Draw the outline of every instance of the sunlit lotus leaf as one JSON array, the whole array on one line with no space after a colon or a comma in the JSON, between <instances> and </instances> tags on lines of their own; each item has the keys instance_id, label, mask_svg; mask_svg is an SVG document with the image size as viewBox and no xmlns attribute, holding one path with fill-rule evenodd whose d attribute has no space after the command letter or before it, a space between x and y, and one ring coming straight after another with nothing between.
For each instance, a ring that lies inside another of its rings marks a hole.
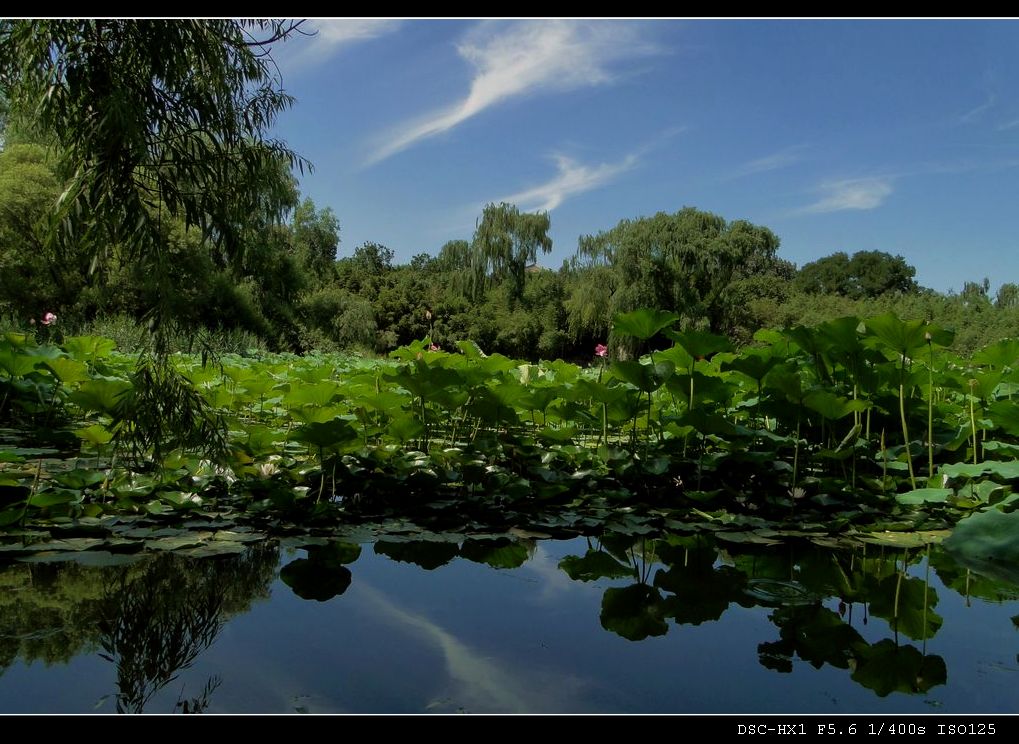
<instances>
[{"instance_id":1,"label":"sunlit lotus leaf","mask_svg":"<svg viewBox=\"0 0 1019 744\"><path fill-rule=\"evenodd\" d=\"M7 375L11 377L22 377L30 373L35 367L40 360L15 349L7 348L0 348L0 369Z\"/></svg>"},{"instance_id":2,"label":"sunlit lotus leaf","mask_svg":"<svg viewBox=\"0 0 1019 744\"><path fill-rule=\"evenodd\" d=\"M910 491L906 493L896 494L895 498L899 503L909 505L916 505L930 503L944 503L953 495L954 491L948 488L918 488Z\"/></svg>"},{"instance_id":3,"label":"sunlit lotus leaf","mask_svg":"<svg viewBox=\"0 0 1019 744\"><path fill-rule=\"evenodd\" d=\"M74 431L74 435L86 442L96 446L106 445L112 439L113 435L105 426L98 424L91 425Z\"/></svg>"},{"instance_id":4,"label":"sunlit lotus leaf","mask_svg":"<svg viewBox=\"0 0 1019 744\"><path fill-rule=\"evenodd\" d=\"M87 412L97 412L112 415L124 394L131 389L131 384L127 380L111 377L97 377L84 382L73 392L69 396L69 400Z\"/></svg>"},{"instance_id":5,"label":"sunlit lotus leaf","mask_svg":"<svg viewBox=\"0 0 1019 744\"><path fill-rule=\"evenodd\" d=\"M915 350L926 346L927 338L925 334L930 333L933 342L943 346L942 340L950 344L951 340L942 329L927 325L923 320L901 320L893 312L863 320L864 327L867 334L892 352L908 356Z\"/></svg>"},{"instance_id":6,"label":"sunlit lotus leaf","mask_svg":"<svg viewBox=\"0 0 1019 744\"><path fill-rule=\"evenodd\" d=\"M328 380L321 382L294 386L283 398L285 404L289 406L325 406L332 402L340 393L338 384Z\"/></svg>"},{"instance_id":7,"label":"sunlit lotus leaf","mask_svg":"<svg viewBox=\"0 0 1019 744\"><path fill-rule=\"evenodd\" d=\"M654 364L643 364L630 360L613 362L611 366L613 374L633 385L645 393L652 392L662 386L675 371L674 365L667 361Z\"/></svg>"},{"instance_id":8,"label":"sunlit lotus leaf","mask_svg":"<svg viewBox=\"0 0 1019 744\"><path fill-rule=\"evenodd\" d=\"M58 357L56 358L47 360L44 364L64 385L72 386L89 378L87 365L83 362L67 357Z\"/></svg>"},{"instance_id":9,"label":"sunlit lotus leaf","mask_svg":"<svg viewBox=\"0 0 1019 744\"><path fill-rule=\"evenodd\" d=\"M34 494L29 498L28 503L32 506L40 508L48 508L60 505L69 504L80 500L82 496L80 492L73 490L59 489L38 492Z\"/></svg>"},{"instance_id":10,"label":"sunlit lotus leaf","mask_svg":"<svg viewBox=\"0 0 1019 744\"><path fill-rule=\"evenodd\" d=\"M1019 461L984 461L978 464L966 463L956 463L944 465L939 468L939 473L949 478L963 477L968 478L975 478L988 475L1004 480L1014 480L1019 479Z\"/></svg>"},{"instance_id":11,"label":"sunlit lotus leaf","mask_svg":"<svg viewBox=\"0 0 1019 744\"><path fill-rule=\"evenodd\" d=\"M97 336L73 336L64 339L63 345L67 352L77 359L90 362L108 357L116 347L116 343L113 339Z\"/></svg>"},{"instance_id":12,"label":"sunlit lotus leaf","mask_svg":"<svg viewBox=\"0 0 1019 744\"><path fill-rule=\"evenodd\" d=\"M679 316L675 313L643 308L631 312L617 314L613 320L613 334L627 336L643 340L648 340L664 329L672 325L679 320Z\"/></svg>"},{"instance_id":13,"label":"sunlit lotus leaf","mask_svg":"<svg viewBox=\"0 0 1019 744\"><path fill-rule=\"evenodd\" d=\"M860 332L861 320L856 316L846 316L827 321L818 325L815 332L823 338L826 352L841 356L847 356L861 353L863 349Z\"/></svg>"},{"instance_id":14,"label":"sunlit lotus leaf","mask_svg":"<svg viewBox=\"0 0 1019 744\"><path fill-rule=\"evenodd\" d=\"M678 332L667 332L666 335L684 349L694 359L706 359L716 353L731 350L732 346L727 338L706 331L694 330L689 330Z\"/></svg>"},{"instance_id":15,"label":"sunlit lotus leaf","mask_svg":"<svg viewBox=\"0 0 1019 744\"><path fill-rule=\"evenodd\" d=\"M1019 360L1019 339L1005 339L987 346L973 354L972 360L974 364L988 366L1000 371L1007 367L1015 368Z\"/></svg>"},{"instance_id":16,"label":"sunlit lotus leaf","mask_svg":"<svg viewBox=\"0 0 1019 744\"><path fill-rule=\"evenodd\" d=\"M946 530L929 530L927 531L919 531L905 532L887 531L873 532L856 535L856 539L868 543L901 549L922 547L928 544L936 544L944 540L950 533Z\"/></svg>"}]
</instances>

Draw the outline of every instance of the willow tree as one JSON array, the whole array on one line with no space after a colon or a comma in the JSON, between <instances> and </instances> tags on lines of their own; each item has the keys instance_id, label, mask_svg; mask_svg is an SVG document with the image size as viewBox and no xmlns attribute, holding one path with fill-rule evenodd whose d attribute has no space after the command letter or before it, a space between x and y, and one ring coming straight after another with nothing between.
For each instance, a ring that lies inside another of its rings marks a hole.
<instances>
[{"instance_id":1,"label":"willow tree","mask_svg":"<svg viewBox=\"0 0 1019 744\"><path fill-rule=\"evenodd\" d=\"M298 30L299 23L278 21L73 19L0 21L0 94L7 102L10 117L34 127L53 140L67 184L53 208L46 240L91 247L93 267L102 262L111 246L123 250L129 260L142 265L160 288L148 313L152 348L141 360L136 381L137 401L126 400L122 430L147 447L161 431L195 429L194 443L215 441L216 424L198 404L200 396L184 396L188 388L168 363L168 327L174 323L171 300L175 292L165 238L165 224L176 219L201 233L219 263L240 262L251 214L284 209L293 195L290 169L307 165L284 144L266 135L278 115L291 105L271 56L271 46ZM132 405L155 406L146 413L147 423L131 423Z\"/></svg>"},{"instance_id":2,"label":"willow tree","mask_svg":"<svg viewBox=\"0 0 1019 744\"><path fill-rule=\"evenodd\" d=\"M581 238L572 265L575 276L568 306L573 329L607 331L608 321L614 313L649 307L677 312L689 324L704 324L716 333L723 329L726 309L725 291L744 268L761 258L773 259L780 241L770 230L741 220L729 222L717 215L691 208L685 208L673 214L661 212L654 216L622 221L610 230ZM588 329L591 322L605 323L601 329ZM599 289L589 287L591 283L599 284ZM613 288L607 297L605 287Z\"/></svg>"},{"instance_id":3,"label":"willow tree","mask_svg":"<svg viewBox=\"0 0 1019 744\"><path fill-rule=\"evenodd\" d=\"M519 211L516 206L505 203L486 205L477 225L469 253L465 287L469 296L476 299L490 286L509 280L512 298L519 299L523 292L527 267L537 262L538 250L547 254L552 248L552 241L548 234L550 219L547 212L528 213Z\"/></svg>"}]
</instances>

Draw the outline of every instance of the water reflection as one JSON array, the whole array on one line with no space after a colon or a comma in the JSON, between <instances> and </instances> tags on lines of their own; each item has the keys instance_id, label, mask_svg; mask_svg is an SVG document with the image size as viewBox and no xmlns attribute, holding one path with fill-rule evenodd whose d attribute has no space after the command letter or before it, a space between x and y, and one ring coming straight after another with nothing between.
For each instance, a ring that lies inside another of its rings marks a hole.
<instances>
[{"instance_id":1,"label":"water reflection","mask_svg":"<svg viewBox=\"0 0 1019 744\"><path fill-rule=\"evenodd\" d=\"M378 675L378 688L392 687L388 653L396 670L410 652L440 665L420 670L421 677L473 709L515 711L613 709L612 683L580 670L565 641L577 626L578 654L619 653L607 664L648 665L649 656L638 651L681 647L699 628L722 628L733 655L720 660L727 669L751 668L768 676L789 675L806 668L826 669L871 700L897 693L920 696L947 684L949 662L965 672L949 641L962 625L978 640L985 630L969 628L966 605L1019 600L1017 588L977 575L934 546L905 550L869 545L824 547L802 540L769 545L718 539L709 533L635 537L610 533L563 543L506 536L429 542L395 535L367 547L338 541L310 547L280 563L280 550L267 542L230 558L194 559L169 553L122 557L130 564L95 567L70 562L0 565L0 676L18 661L64 664L76 656L99 656L114 667L116 710L138 713L211 648L228 620L248 612L255 601L268 598L277 572L286 588L272 600L291 614L274 631L281 639L297 628L294 652L306 660L285 669L298 693L317 694L312 668L333 653L333 666L363 687L365 670ZM211 664L191 672L199 680L176 697L178 712L201 712L210 708L231 668ZM327 628L345 628L336 643L303 629L314 616ZM523 639L527 622L536 629L525 641L497 634L515 621ZM257 667L262 649L244 646L245 662ZM360 655L366 660L360 677L345 665ZM529 582L497 585L511 575ZM496 613L518 612L503 625ZM340 696L327 702L342 708L349 702ZM558 639L557 651L545 646L544 639ZM398 574L407 585L385 583Z\"/></svg>"},{"instance_id":2,"label":"water reflection","mask_svg":"<svg viewBox=\"0 0 1019 744\"><path fill-rule=\"evenodd\" d=\"M150 555L126 565L101 567L85 566L70 562L15 564L0 571L0 629L0 675L19 657L25 662L66 663L74 656L95 650L104 659L115 665L117 690L114 694L117 712L143 712L153 695L178 677L215 640L228 618L246 612L255 600L267 598L279 559L278 549L266 545L253 547L235 558L197 559L166 553ZM204 712L221 680L212 675L194 697L179 697L176 708L186 713Z\"/></svg>"},{"instance_id":3,"label":"water reflection","mask_svg":"<svg viewBox=\"0 0 1019 744\"><path fill-rule=\"evenodd\" d=\"M562 570L578 582L629 577L634 583L604 590L601 608L601 626L633 642L668 633L668 620L679 625L694 625L717 620L732 606L774 608L767 618L779 630L779 639L758 644L759 664L778 673L790 673L797 658L819 669L826 665L849 671L853 681L883 697L893 692L924 693L947 680L946 662L941 656L927 653L926 645L944 623L935 609L939 599L930 577L932 567L943 584L959 591L997 601L1016 598L1017 591L959 568L946 553L930 550L894 551L864 546L851 550L830 550L805 543L766 547L719 547L710 535L670 536L658 540L632 539L611 535L589 544L584 556L567 556L559 563ZM886 621L888 637L868 642L857 628L876 617ZM923 566L923 577L910 575Z\"/></svg>"}]
</instances>

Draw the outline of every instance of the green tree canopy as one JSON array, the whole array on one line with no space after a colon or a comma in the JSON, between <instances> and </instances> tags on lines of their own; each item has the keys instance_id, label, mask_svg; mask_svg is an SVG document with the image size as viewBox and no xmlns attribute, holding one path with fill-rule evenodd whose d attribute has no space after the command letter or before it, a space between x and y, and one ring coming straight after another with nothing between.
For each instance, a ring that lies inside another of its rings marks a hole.
<instances>
[{"instance_id":1,"label":"green tree canopy","mask_svg":"<svg viewBox=\"0 0 1019 744\"><path fill-rule=\"evenodd\" d=\"M605 286L613 288L607 309L609 315L642 307L650 307L678 312L689 323L705 322L714 333L723 330L725 315L724 291L741 271L756 261L766 263L774 258L780 241L769 229L741 220L730 223L716 215L688 207L672 214L661 212L653 216L623 221L607 232L581 237L574 265L582 275L571 294L571 320L597 317L589 302L605 303ZM594 272L601 267L609 269L613 277L607 282L603 272ZM584 275L602 286L598 289L589 287Z\"/></svg>"},{"instance_id":2,"label":"green tree canopy","mask_svg":"<svg viewBox=\"0 0 1019 744\"><path fill-rule=\"evenodd\" d=\"M305 198L295 209L291 228L293 253L298 262L320 282L324 282L332 278L340 240L340 229L339 222L332 209L327 207L318 211L310 198Z\"/></svg>"},{"instance_id":3,"label":"green tree canopy","mask_svg":"<svg viewBox=\"0 0 1019 744\"><path fill-rule=\"evenodd\" d=\"M470 250L470 260L468 293L474 297L486 287L509 279L514 297L519 298L523 293L526 268L537 261L538 252L547 253L552 249L552 242L548 234L550 219L547 212L521 213L516 206L502 203L497 205L488 203L479 220Z\"/></svg>"},{"instance_id":4,"label":"green tree canopy","mask_svg":"<svg viewBox=\"0 0 1019 744\"><path fill-rule=\"evenodd\" d=\"M879 251L859 251L850 257L844 252L839 252L806 264L800 270L795 281L796 288L809 294L835 294L854 299L875 298L888 292L908 294L917 291L918 287L914 280L915 268L909 265L902 256L895 256Z\"/></svg>"},{"instance_id":5,"label":"green tree canopy","mask_svg":"<svg viewBox=\"0 0 1019 744\"><path fill-rule=\"evenodd\" d=\"M13 20L0 23L0 87L13 112L55 139L62 169L69 177L55 212L62 229L49 235L49 239L96 246L123 244L158 277L169 277L161 225L165 219L181 219L187 227L199 227L224 260L240 260L243 250L242 235L252 212L285 211L293 189L289 176L280 179L281 163L288 167L305 164L283 144L264 135L292 99L281 89L268 46L292 33L295 25L274 21L77 19L73 20ZM154 321L166 320L170 309L161 303L152 309ZM173 294L171 286L161 296Z\"/></svg>"}]
</instances>

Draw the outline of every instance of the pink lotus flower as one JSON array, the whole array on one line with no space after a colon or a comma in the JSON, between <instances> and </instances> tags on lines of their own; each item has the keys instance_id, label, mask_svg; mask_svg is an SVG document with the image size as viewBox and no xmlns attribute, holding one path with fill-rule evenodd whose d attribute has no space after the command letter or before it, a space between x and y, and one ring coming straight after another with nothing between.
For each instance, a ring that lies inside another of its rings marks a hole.
<instances>
[{"instance_id":1,"label":"pink lotus flower","mask_svg":"<svg viewBox=\"0 0 1019 744\"><path fill-rule=\"evenodd\" d=\"M51 312L46 312L41 321L42 325L50 325L56 322L57 318L55 314Z\"/></svg>"},{"instance_id":2,"label":"pink lotus flower","mask_svg":"<svg viewBox=\"0 0 1019 744\"><path fill-rule=\"evenodd\" d=\"M606 357L608 353L608 349L606 345L602 344L597 344L595 348L595 352L596 356L601 357Z\"/></svg>"},{"instance_id":3,"label":"pink lotus flower","mask_svg":"<svg viewBox=\"0 0 1019 744\"><path fill-rule=\"evenodd\" d=\"M439 351L441 351L441 347L438 345L433 343L429 346L429 350L434 352Z\"/></svg>"}]
</instances>

